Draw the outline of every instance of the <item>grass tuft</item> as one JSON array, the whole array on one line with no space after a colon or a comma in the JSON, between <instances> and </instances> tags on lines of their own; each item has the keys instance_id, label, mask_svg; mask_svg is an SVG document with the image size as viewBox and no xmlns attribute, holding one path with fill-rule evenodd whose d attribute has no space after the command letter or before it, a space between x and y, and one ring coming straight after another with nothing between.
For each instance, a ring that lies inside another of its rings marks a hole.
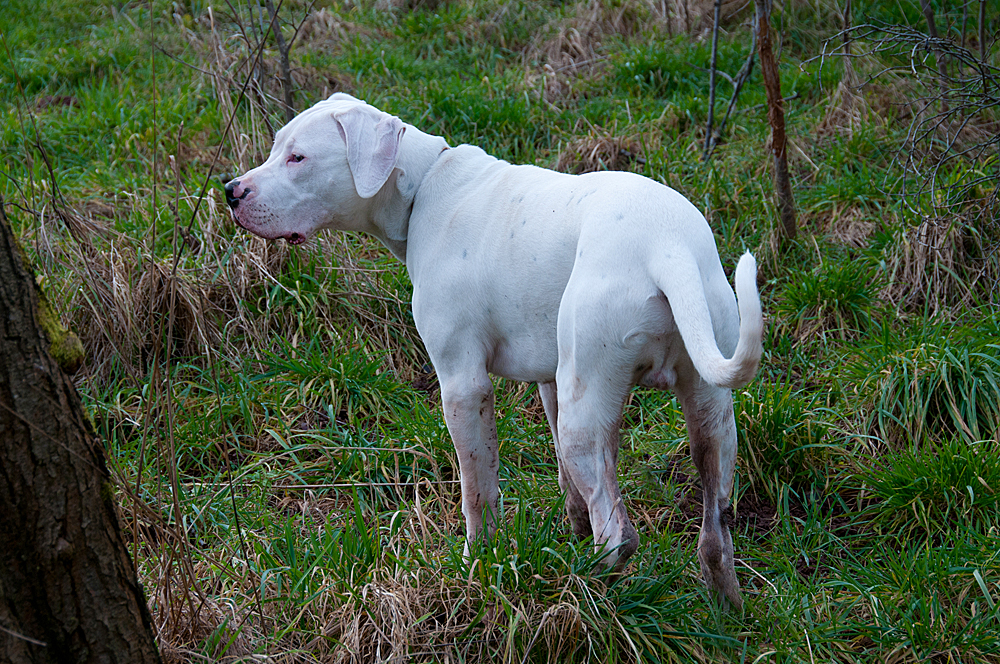
<instances>
[{"instance_id":1,"label":"grass tuft","mask_svg":"<svg viewBox=\"0 0 1000 664\"><path fill-rule=\"evenodd\" d=\"M906 534L905 540L948 537L954 530L987 533L998 525L996 516L1000 494L1000 450L992 442L970 443L957 437L932 447L905 450L862 475L878 501L868 510L875 524L882 530Z\"/></svg>"},{"instance_id":2,"label":"grass tuft","mask_svg":"<svg viewBox=\"0 0 1000 664\"><path fill-rule=\"evenodd\" d=\"M822 479L835 459L836 445L828 437L829 426L820 419L823 410L819 405L819 395L808 395L796 390L790 385L763 385L759 382L754 387L734 395L740 434L740 473L747 484L775 500L784 486L802 487Z\"/></svg>"},{"instance_id":3,"label":"grass tuft","mask_svg":"<svg viewBox=\"0 0 1000 664\"><path fill-rule=\"evenodd\" d=\"M858 382L852 392L868 395L870 406L869 424L881 438L899 445L919 446L925 442L959 436L970 442L1000 438L1000 343L996 333L989 334L988 329L965 329L939 325L922 330L914 335L896 336L896 332L886 326L849 366L849 375Z\"/></svg>"},{"instance_id":4,"label":"grass tuft","mask_svg":"<svg viewBox=\"0 0 1000 664\"><path fill-rule=\"evenodd\" d=\"M876 303L877 283L874 271L864 260L846 260L840 261L830 258L810 272L792 272L788 277L788 282L775 308L781 318L790 328L790 332L798 338L815 337L823 344L829 339L840 341L852 339L867 331L871 323L873 309Z\"/></svg>"}]
</instances>

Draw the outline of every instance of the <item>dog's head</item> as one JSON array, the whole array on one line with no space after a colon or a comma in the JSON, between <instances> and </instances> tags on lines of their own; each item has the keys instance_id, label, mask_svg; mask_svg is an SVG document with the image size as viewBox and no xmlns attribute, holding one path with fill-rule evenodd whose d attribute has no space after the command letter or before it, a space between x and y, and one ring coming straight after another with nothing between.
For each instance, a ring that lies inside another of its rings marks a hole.
<instances>
[{"instance_id":1,"label":"dog's head","mask_svg":"<svg viewBox=\"0 0 1000 664\"><path fill-rule=\"evenodd\" d=\"M333 227L349 230L363 230L370 202L391 176L396 163L404 127L400 120L346 94L337 93L299 114L276 134L271 152L265 163L230 181L225 187L227 202L237 223L251 232L269 239L284 238L294 244L300 244L322 228Z\"/></svg>"}]
</instances>

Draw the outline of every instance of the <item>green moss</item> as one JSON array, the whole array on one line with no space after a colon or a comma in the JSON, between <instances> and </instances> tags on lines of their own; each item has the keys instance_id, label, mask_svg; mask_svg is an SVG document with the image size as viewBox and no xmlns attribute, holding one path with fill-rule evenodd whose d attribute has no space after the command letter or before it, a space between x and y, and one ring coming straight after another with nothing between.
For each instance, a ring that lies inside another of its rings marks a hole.
<instances>
[{"instance_id":1,"label":"green moss","mask_svg":"<svg viewBox=\"0 0 1000 664\"><path fill-rule=\"evenodd\" d=\"M39 323L50 343L49 352L66 373L73 374L80 368L85 358L85 352L81 341L77 335L63 325L58 315L51 305L42 288L41 279L35 279L38 283L39 304L37 314Z\"/></svg>"},{"instance_id":2,"label":"green moss","mask_svg":"<svg viewBox=\"0 0 1000 664\"><path fill-rule=\"evenodd\" d=\"M114 485L112 482L106 481L101 483L101 500L113 510L116 503L117 498Z\"/></svg>"}]
</instances>

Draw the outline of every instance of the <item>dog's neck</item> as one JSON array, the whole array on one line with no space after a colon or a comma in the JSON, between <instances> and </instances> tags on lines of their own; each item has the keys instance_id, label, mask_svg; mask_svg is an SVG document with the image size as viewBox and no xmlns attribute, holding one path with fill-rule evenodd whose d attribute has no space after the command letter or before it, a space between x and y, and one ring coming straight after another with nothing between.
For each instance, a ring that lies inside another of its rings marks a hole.
<instances>
[{"instance_id":1,"label":"dog's neck","mask_svg":"<svg viewBox=\"0 0 1000 664\"><path fill-rule=\"evenodd\" d=\"M401 140L396 167L386 183L373 199L370 216L370 222L374 228L370 230L398 259L405 263L409 220L415 196L425 176L442 152L449 147L442 137L427 134L406 123L405 132Z\"/></svg>"}]
</instances>

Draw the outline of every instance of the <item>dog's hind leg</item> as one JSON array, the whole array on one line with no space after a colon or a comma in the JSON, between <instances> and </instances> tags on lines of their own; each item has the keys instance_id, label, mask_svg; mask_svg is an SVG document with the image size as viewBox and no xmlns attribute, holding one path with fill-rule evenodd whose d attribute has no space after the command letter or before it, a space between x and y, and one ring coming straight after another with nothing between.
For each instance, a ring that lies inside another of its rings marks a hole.
<instances>
[{"instance_id":1,"label":"dog's hind leg","mask_svg":"<svg viewBox=\"0 0 1000 664\"><path fill-rule=\"evenodd\" d=\"M622 404L629 387L609 393L601 383L604 378L594 373L582 376L560 367L557 381L566 380L566 385L588 386L580 390L559 388L559 405L558 434L560 454L560 472L565 472L585 503L595 545L606 553L603 564L620 571L638 546L638 535L628 516L617 478L617 466Z\"/></svg>"},{"instance_id":2,"label":"dog's hind leg","mask_svg":"<svg viewBox=\"0 0 1000 664\"><path fill-rule=\"evenodd\" d=\"M497 528L497 506L499 494L499 458L494 406L494 393L492 383L484 367L440 376L441 394L446 422L458 455L462 496L462 510L465 517L467 530L466 557L469 553L468 542L480 536L484 531L491 536Z\"/></svg>"},{"instance_id":3,"label":"dog's hind leg","mask_svg":"<svg viewBox=\"0 0 1000 664\"><path fill-rule=\"evenodd\" d=\"M617 478L620 427L624 401L631 389L634 352L623 345L621 340L631 328L636 309L621 298L615 284L596 291L586 274L576 283L576 272L564 294L558 321L559 361L556 376L558 395L558 437L560 473L565 473L585 504L596 548L607 553L602 564L621 570L638 545L638 535L628 516Z\"/></svg>"},{"instance_id":4,"label":"dog's hind leg","mask_svg":"<svg viewBox=\"0 0 1000 664\"><path fill-rule=\"evenodd\" d=\"M592 530L587 503L574 483L563 459L559 444L558 425L558 400L556 382L538 383L539 392L551 430L559 467L558 474L558 481L561 489L565 494L565 507L574 532L579 537L585 537L591 534Z\"/></svg>"},{"instance_id":5,"label":"dog's hind leg","mask_svg":"<svg viewBox=\"0 0 1000 664\"><path fill-rule=\"evenodd\" d=\"M703 491L703 518L698 547L698 555L705 582L724 607L727 602L738 610L743 607L734 565L734 551L730 526L735 523L731 501L737 450L737 436L730 390L709 385L694 374L694 380L681 380L675 390L680 399L688 430L692 459L700 475Z\"/></svg>"}]
</instances>

